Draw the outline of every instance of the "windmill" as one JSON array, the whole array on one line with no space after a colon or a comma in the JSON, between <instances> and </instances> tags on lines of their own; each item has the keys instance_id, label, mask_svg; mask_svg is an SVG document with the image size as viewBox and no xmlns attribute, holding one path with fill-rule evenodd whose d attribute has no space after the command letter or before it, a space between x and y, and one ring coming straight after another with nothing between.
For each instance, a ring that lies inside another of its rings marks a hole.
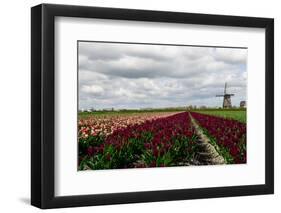
<instances>
[{"instance_id":1,"label":"windmill","mask_svg":"<svg viewBox=\"0 0 281 213\"><path fill-rule=\"evenodd\" d=\"M234 96L234 94L228 94L227 91L227 83L225 83L224 94L220 95L216 95L216 97L224 97L223 102L223 103L222 107L225 108L230 108L232 107L231 102L231 96Z\"/></svg>"}]
</instances>

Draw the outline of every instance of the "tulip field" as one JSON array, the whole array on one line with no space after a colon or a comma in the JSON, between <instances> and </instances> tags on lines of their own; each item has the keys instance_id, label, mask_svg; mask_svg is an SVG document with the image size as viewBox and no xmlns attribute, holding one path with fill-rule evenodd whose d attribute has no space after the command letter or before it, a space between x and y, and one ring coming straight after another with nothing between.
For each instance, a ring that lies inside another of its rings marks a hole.
<instances>
[{"instance_id":1,"label":"tulip field","mask_svg":"<svg viewBox=\"0 0 281 213\"><path fill-rule=\"evenodd\" d=\"M111 113L97 114L93 113L88 116L80 116L78 123L78 170L85 170L115 169L130 168L136 168L159 167L180 166L205 165L196 157L200 151L200 138L194 124L194 121L209 139L211 145L215 147L217 153L223 157L225 164L235 164L246 163L246 124L236 119L206 114L206 113L182 111L183 112L149 112L127 113Z\"/></svg>"}]
</instances>

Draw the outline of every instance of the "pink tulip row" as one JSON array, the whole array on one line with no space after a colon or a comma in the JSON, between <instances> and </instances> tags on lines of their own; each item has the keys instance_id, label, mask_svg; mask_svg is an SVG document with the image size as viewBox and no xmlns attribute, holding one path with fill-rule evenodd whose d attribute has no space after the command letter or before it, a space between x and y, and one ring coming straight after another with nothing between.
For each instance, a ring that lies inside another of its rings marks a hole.
<instances>
[{"instance_id":1,"label":"pink tulip row","mask_svg":"<svg viewBox=\"0 0 281 213\"><path fill-rule=\"evenodd\" d=\"M154 120L170 116L177 113L171 112L156 112L152 113L141 113L130 115L111 115L97 116L93 116L89 118L84 119L80 119L78 125L79 133L80 137L85 138L89 137L90 136L95 136L101 134L107 136L118 130L127 128L129 126L135 125L139 125L149 120Z\"/></svg>"}]
</instances>

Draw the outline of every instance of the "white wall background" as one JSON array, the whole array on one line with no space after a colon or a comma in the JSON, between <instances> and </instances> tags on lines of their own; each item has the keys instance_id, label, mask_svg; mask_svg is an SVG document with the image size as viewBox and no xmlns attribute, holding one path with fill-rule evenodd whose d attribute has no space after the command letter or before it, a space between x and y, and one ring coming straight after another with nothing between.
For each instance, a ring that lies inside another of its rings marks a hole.
<instances>
[{"instance_id":1,"label":"white wall background","mask_svg":"<svg viewBox=\"0 0 281 213\"><path fill-rule=\"evenodd\" d=\"M1 2L0 22L1 24L0 43L1 64L0 79L1 103L0 107L1 131L1 143L0 156L1 164L0 187L0 212L39 212L40 210L29 205L30 189L30 7L43 2L35 0L23 1L10 0ZM70 0L61 0L53 1L45 0L44 3L71 4L76 4L94 6L119 7L129 8L159 10L217 14L269 17L275 18L275 129L276 133L281 127L281 100L280 87L281 75L278 71L281 67L280 61L278 59L281 52L280 40L281 34L281 17L279 1L270 0L258 1L253 1L237 0L233 1L217 0L208 1L198 0L194 1L180 0L121 0L117 1L111 0L104 1L100 0L82 0L78 1ZM170 212L174 211L181 212L236 212L251 212L258 211L263 212L267 211L269 212L281 208L281 170L280 166L281 156L279 153L281 147L279 143L281 136L276 134L275 139L275 195L241 197L231 198L208 199L138 204L117 205L105 206L50 210L52 212L88 212L92 211L105 212L146 212L150 211L159 212Z\"/></svg>"}]
</instances>

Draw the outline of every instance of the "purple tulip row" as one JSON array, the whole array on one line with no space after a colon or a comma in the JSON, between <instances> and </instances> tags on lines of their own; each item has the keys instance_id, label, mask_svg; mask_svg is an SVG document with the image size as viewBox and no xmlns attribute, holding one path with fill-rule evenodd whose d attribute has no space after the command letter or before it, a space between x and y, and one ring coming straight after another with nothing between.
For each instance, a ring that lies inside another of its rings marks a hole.
<instances>
[{"instance_id":1,"label":"purple tulip row","mask_svg":"<svg viewBox=\"0 0 281 213\"><path fill-rule=\"evenodd\" d=\"M216 140L216 142L221 149L222 150L228 152L224 154L229 155L229 163L235 163L237 164L242 163L246 163L247 158L246 157L246 124L240 122L235 120L227 119L219 117L197 113L192 111L191 114L197 121L200 126L206 130L208 134Z\"/></svg>"}]
</instances>

